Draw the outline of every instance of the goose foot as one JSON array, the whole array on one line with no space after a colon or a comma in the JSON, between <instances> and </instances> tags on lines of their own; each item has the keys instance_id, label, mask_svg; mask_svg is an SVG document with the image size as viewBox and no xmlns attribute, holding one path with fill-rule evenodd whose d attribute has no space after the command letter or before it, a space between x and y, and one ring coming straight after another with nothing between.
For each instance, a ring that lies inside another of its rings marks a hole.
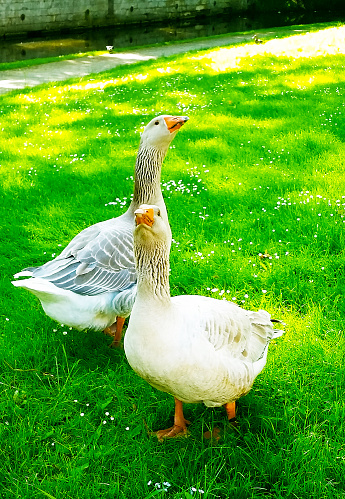
<instances>
[{"instance_id":1,"label":"goose foot","mask_svg":"<svg viewBox=\"0 0 345 499\"><path fill-rule=\"evenodd\" d=\"M160 430L154 433L157 437L160 442L167 438L177 438L186 437L188 433L186 425L182 426L174 425L173 426L169 428L164 430ZM186 420L186 424L188 423Z\"/></svg>"},{"instance_id":2,"label":"goose foot","mask_svg":"<svg viewBox=\"0 0 345 499\"><path fill-rule=\"evenodd\" d=\"M103 332L104 334L109 336L114 337L116 332L116 323L115 321L112 325L104 329Z\"/></svg>"},{"instance_id":3,"label":"goose foot","mask_svg":"<svg viewBox=\"0 0 345 499\"><path fill-rule=\"evenodd\" d=\"M221 430L219 427L215 427L211 430L213 431L208 431L204 432L203 437L208 440L212 440L216 442L217 442L220 440L221 436Z\"/></svg>"},{"instance_id":4,"label":"goose foot","mask_svg":"<svg viewBox=\"0 0 345 499\"><path fill-rule=\"evenodd\" d=\"M111 336L113 339L112 343L108 346L111 348L119 348L121 345L122 331L125 320L126 319L118 316L115 322L104 330L104 334Z\"/></svg>"},{"instance_id":5,"label":"goose foot","mask_svg":"<svg viewBox=\"0 0 345 499\"><path fill-rule=\"evenodd\" d=\"M223 438L226 433L231 429L232 433L234 428L235 430L239 426L236 420L237 419L232 419L230 420L229 421L229 426L227 425L222 429L216 426L211 430L204 432L203 436L205 440L210 440L211 442L218 443L221 438Z\"/></svg>"},{"instance_id":6,"label":"goose foot","mask_svg":"<svg viewBox=\"0 0 345 499\"><path fill-rule=\"evenodd\" d=\"M182 402L175 398L175 404L174 425L169 428L164 430L160 430L154 433L157 437L160 442L167 438L173 438L186 437L188 433L187 430L187 426L190 422L184 418L183 411Z\"/></svg>"}]
</instances>

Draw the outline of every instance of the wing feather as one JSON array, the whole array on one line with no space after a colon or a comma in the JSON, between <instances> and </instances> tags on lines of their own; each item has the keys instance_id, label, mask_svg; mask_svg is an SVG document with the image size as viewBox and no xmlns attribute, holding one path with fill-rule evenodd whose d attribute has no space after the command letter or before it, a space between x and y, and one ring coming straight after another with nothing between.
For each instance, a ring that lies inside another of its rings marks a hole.
<instances>
[{"instance_id":1,"label":"wing feather","mask_svg":"<svg viewBox=\"0 0 345 499\"><path fill-rule=\"evenodd\" d=\"M81 231L68 245L58 257L37 268L32 269L32 277L40 277L53 283L60 288L67 289L83 295L95 295L111 291L118 291L126 289L136 282L136 276L133 249L132 217L126 213L120 217L98 223Z\"/></svg>"},{"instance_id":2,"label":"wing feather","mask_svg":"<svg viewBox=\"0 0 345 499\"><path fill-rule=\"evenodd\" d=\"M173 301L182 305L186 308L194 330L212 344L215 350L231 350L231 355L240 359L254 362L262 358L266 350L267 345L272 338L277 336L270 319L270 316L268 312L260 310L258 312L248 311L231 302L202 296L183 295L174 297Z\"/></svg>"}]
</instances>

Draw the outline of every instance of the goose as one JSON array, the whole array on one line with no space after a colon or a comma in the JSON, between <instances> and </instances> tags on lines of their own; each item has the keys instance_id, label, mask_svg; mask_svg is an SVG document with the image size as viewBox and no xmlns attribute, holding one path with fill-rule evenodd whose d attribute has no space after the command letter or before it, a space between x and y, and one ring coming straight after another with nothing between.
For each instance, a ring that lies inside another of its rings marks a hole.
<instances>
[{"instance_id":1,"label":"goose","mask_svg":"<svg viewBox=\"0 0 345 499\"><path fill-rule=\"evenodd\" d=\"M252 38L256 44L262 44L263 42L263 40L261 39L259 39L257 34L254 34Z\"/></svg>"},{"instance_id":2,"label":"goose","mask_svg":"<svg viewBox=\"0 0 345 499\"><path fill-rule=\"evenodd\" d=\"M118 217L97 223L83 230L75 236L63 251L57 257L41 266L28 268L14 275L15 280L21 277L27 278L11 282L14 286L26 289L38 297L46 314L54 320L80 330L88 329L101 330L113 337L112 346L116 347L120 345L124 320L129 315L136 296L136 275L133 251L133 219L135 210L143 203L152 203L158 205L164 220L168 221L166 208L160 186L161 167L169 146L179 130L189 118L185 116L160 115L149 122L142 133L136 160L134 190L133 197L129 207L125 213Z\"/></svg>"},{"instance_id":3,"label":"goose","mask_svg":"<svg viewBox=\"0 0 345 499\"><path fill-rule=\"evenodd\" d=\"M224 406L230 423L236 421L236 400L249 392L255 379L265 366L270 341L282 335L283 331L274 329L272 320L267 310L249 311L227 301L203 296L185 295L171 297L169 286L169 252L170 230L159 206L141 205L135 213L134 236L134 248L137 276L137 296L131 314L124 341L125 354L132 369L152 386L173 396L176 402L173 427L155 432L159 440L186 435L188 422L183 415L183 403L203 403L209 407Z\"/></svg>"}]
</instances>

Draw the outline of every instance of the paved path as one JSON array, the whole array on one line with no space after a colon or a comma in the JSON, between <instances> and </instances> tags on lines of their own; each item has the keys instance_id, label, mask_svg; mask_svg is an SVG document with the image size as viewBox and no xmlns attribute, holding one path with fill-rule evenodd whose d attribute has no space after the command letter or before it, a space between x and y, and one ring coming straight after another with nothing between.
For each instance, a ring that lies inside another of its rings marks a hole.
<instances>
[{"instance_id":1,"label":"paved path","mask_svg":"<svg viewBox=\"0 0 345 499\"><path fill-rule=\"evenodd\" d=\"M181 53L195 49L205 49L229 44L249 39L251 37L242 35L238 36L227 35L220 37L198 40L163 46L147 47L139 48L129 52L125 51L111 54L107 53L96 56L88 56L70 60L65 60L34 66L11 70L0 71L0 94L6 93L12 90L21 89L28 87L33 87L39 84L65 80L70 78L81 77L93 73L97 73L111 69L120 65L133 63Z\"/></svg>"},{"instance_id":2,"label":"paved path","mask_svg":"<svg viewBox=\"0 0 345 499\"><path fill-rule=\"evenodd\" d=\"M40 84L66 80L70 78L75 78L108 70L121 65L154 59L164 56L169 56L193 50L205 49L227 45L243 41L251 41L252 35L232 35L230 34L218 37L202 39L197 39L187 42L160 46L139 48L130 52L122 52L111 54L107 53L97 56L88 56L70 60L59 61L40 65L17 69L0 71L0 95L11 91L36 86ZM263 38L271 33L264 33L260 32L260 37ZM292 34L293 30L288 32Z\"/></svg>"}]
</instances>

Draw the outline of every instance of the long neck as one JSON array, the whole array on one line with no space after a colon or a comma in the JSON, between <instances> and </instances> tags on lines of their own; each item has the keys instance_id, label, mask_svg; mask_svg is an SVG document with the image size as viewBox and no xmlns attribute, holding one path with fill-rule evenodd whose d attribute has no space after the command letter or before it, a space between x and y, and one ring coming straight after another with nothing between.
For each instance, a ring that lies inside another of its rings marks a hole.
<instances>
[{"instance_id":1,"label":"long neck","mask_svg":"<svg viewBox=\"0 0 345 499\"><path fill-rule=\"evenodd\" d=\"M160 150L152 147L150 148L146 147L141 144L137 156L135 170L135 178L134 191L132 203L132 207L135 209L142 204L156 204L162 198L160 183L161 169L164 158L166 154L166 150Z\"/></svg>"},{"instance_id":2,"label":"long neck","mask_svg":"<svg viewBox=\"0 0 345 499\"><path fill-rule=\"evenodd\" d=\"M157 243L154 248L150 248L150 252L149 250L140 245L135 245L135 253L138 279L137 290L137 298L144 297L146 301L151 299L165 303L170 302L169 269L169 251L166 244L161 243Z\"/></svg>"}]
</instances>

